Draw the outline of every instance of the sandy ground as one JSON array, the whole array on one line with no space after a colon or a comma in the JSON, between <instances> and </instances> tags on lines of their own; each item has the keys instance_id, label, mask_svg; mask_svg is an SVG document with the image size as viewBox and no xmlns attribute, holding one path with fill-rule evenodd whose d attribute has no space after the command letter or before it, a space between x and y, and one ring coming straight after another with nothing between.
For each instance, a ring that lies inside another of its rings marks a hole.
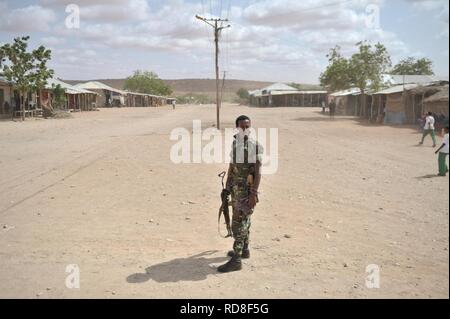
<instances>
[{"instance_id":1,"label":"sandy ground","mask_svg":"<svg viewBox=\"0 0 450 319\"><path fill-rule=\"evenodd\" d=\"M215 114L213 106L178 107L175 111L168 108L103 109L99 112L77 113L70 119L48 120L30 120L23 122L0 121L0 297L49 298L382 298L449 298L449 178L433 177L437 172L437 160L429 139L423 147L416 146L421 134L411 128L376 127L365 125L352 118L341 118L331 121L313 109L288 108L260 109L226 105L223 111L224 124L231 128L234 118L243 113L251 115L255 127L279 127L279 168L277 174L263 177L260 202L254 214L251 236L251 260L246 260L242 272L218 275L214 267L226 261L225 254L233 242L217 235L217 214L221 186L217 174L226 168L225 164L173 164L169 158L171 130L176 127L192 128L192 119L202 119L206 128L214 123ZM67 264L78 264L80 271L80 289L68 289L65 284ZM380 266L380 289L368 289L365 284L369 263Z\"/></svg>"}]
</instances>

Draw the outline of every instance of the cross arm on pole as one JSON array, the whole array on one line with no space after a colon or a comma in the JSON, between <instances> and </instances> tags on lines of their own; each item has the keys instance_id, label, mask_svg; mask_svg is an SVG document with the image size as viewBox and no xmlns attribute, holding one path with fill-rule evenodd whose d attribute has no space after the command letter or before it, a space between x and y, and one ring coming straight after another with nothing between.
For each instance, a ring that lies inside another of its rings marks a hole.
<instances>
[{"instance_id":1,"label":"cross arm on pole","mask_svg":"<svg viewBox=\"0 0 450 319\"><path fill-rule=\"evenodd\" d=\"M218 28L219 32L220 31L224 29L232 27L230 26L232 25L228 25L223 27Z\"/></svg>"},{"instance_id":2,"label":"cross arm on pole","mask_svg":"<svg viewBox=\"0 0 450 319\"><path fill-rule=\"evenodd\" d=\"M198 15L196 15L196 17L199 21L200 20L213 27L215 27L215 25L214 25L208 21L212 21L207 19L206 19Z\"/></svg>"}]
</instances>

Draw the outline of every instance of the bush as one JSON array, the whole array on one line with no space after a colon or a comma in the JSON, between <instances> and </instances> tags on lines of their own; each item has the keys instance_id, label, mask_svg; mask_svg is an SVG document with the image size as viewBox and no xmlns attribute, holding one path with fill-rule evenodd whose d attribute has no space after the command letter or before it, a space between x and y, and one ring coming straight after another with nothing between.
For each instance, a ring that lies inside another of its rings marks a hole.
<instances>
[{"instance_id":1,"label":"bush","mask_svg":"<svg viewBox=\"0 0 450 319\"><path fill-rule=\"evenodd\" d=\"M248 100L249 98L249 93L247 89L243 88L242 88L238 90L236 94L238 95L241 100Z\"/></svg>"}]
</instances>

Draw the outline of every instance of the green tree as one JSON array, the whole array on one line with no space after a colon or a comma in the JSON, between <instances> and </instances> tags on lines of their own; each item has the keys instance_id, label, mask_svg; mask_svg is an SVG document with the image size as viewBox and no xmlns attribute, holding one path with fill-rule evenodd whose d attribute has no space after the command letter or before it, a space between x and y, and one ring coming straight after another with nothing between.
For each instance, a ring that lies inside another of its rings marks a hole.
<instances>
[{"instance_id":1,"label":"green tree","mask_svg":"<svg viewBox=\"0 0 450 319\"><path fill-rule=\"evenodd\" d=\"M1 72L8 81L12 82L19 92L20 100L20 108L22 112L22 120L24 120L25 114L24 98L27 93L34 92L43 88L46 84L48 79L53 76L54 71L47 68L47 63L51 58L51 51L42 46L28 53L28 44L29 36L15 38L12 44L5 44L0 47L0 62Z\"/></svg>"},{"instance_id":2,"label":"green tree","mask_svg":"<svg viewBox=\"0 0 450 319\"><path fill-rule=\"evenodd\" d=\"M385 46L379 43L373 46L366 41L357 43L358 48L358 52L353 55L350 60L350 68L351 82L353 86L359 88L361 91L361 100L363 107L360 115L365 116L366 111L365 107L366 103L366 93L368 89L375 91L380 90L383 86L382 74L386 73L391 66L391 58Z\"/></svg>"},{"instance_id":3,"label":"green tree","mask_svg":"<svg viewBox=\"0 0 450 319\"><path fill-rule=\"evenodd\" d=\"M149 71L136 70L133 75L129 77L125 80L124 89L127 90L142 93L157 95L167 96L172 94L172 90L164 81L159 78L157 74Z\"/></svg>"},{"instance_id":4,"label":"green tree","mask_svg":"<svg viewBox=\"0 0 450 319\"><path fill-rule=\"evenodd\" d=\"M391 66L391 58L385 46L380 43L373 45L366 41L363 41L356 44L358 48L357 52L348 59L342 56L339 45L333 48L327 56L329 63L325 71L321 74L320 79L321 85L326 87L332 91L347 89L354 87L361 89L362 106L366 106L366 92L370 89L376 91L383 87L382 74L386 73ZM365 107L363 107L361 115L365 115Z\"/></svg>"},{"instance_id":5,"label":"green tree","mask_svg":"<svg viewBox=\"0 0 450 319\"><path fill-rule=\"evenodd\" d=\"M390 74L401 75L434 75L433 66L433 62L427 58L416 59L413 57L409 57L402 60L397 64L396 64Z\"/></svg>"},{"instance_id":6,"label":"green tree","mask_svg":"<svg viewBox=\"0 0 450 319\"><path fill-rule=\"evenodd\" d=\"M342 55L340 51L342 49L338 46L334 47L336 48L332 48L327 56L329 64L324 72L320 76L320 82L321 86L325 87L331 91L338 91L347 89L351 87L351 74L350 61L344 57Z\"/></svg>"},{"instance_id":7,"label":"green tree","mask_svg":"<svg viewBox=\"0 0 450 319\"><path fill-rule=\"evenodd\" d=\"M378 42L374 47L366 41L357 43L358 48L358 52L353 55L350 60L351 76L351 82L353 86L360 88L362 93L366 92L368 88L375 90L379 90L383 85L382 74L386 73L391 66L391 58L385 46Z\"/></svg>"},{"instance_id":8,"label":"green tree","mask_svg":"<svg viewBox=\"0 0 450 319\"><path fill-rule=\"evenodd\" d=\"M238 95L241 100L248 100L249 98L249 94L248 90L244 88L240 88L237 92L236 94Z\"/></svg>"},{"instance_id":9,"label":"green tree","mask_svg":"<svg viewBox=\"0 0 450 319\"><path fill-rule=\"evenodd\" d=\"M61 109L63 108L65 104L67 99L66 100L65 90L66 89L62 88L60 84L55 85L52 86L52 91L54 98L54 103L57 108Z\"/></svg>"}]
</instances>

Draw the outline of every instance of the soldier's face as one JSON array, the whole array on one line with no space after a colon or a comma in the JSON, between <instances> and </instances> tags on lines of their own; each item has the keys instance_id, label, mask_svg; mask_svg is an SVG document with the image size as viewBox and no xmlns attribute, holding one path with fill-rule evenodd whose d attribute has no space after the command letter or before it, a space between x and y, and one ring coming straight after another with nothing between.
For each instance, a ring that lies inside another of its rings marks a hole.
<instances>
[{"instance_id":1,"label":"soldier's face","mask_svg":"<svg viewBox=\"0 0 450 319\"><path fill-rule=\"evenodd\" d=\"M244 130L244 132L250 128L251 126L251 122L248 120L240 120L238 124L238 128L242 129L243 132Z\"/></svg>"}]
</instances>

